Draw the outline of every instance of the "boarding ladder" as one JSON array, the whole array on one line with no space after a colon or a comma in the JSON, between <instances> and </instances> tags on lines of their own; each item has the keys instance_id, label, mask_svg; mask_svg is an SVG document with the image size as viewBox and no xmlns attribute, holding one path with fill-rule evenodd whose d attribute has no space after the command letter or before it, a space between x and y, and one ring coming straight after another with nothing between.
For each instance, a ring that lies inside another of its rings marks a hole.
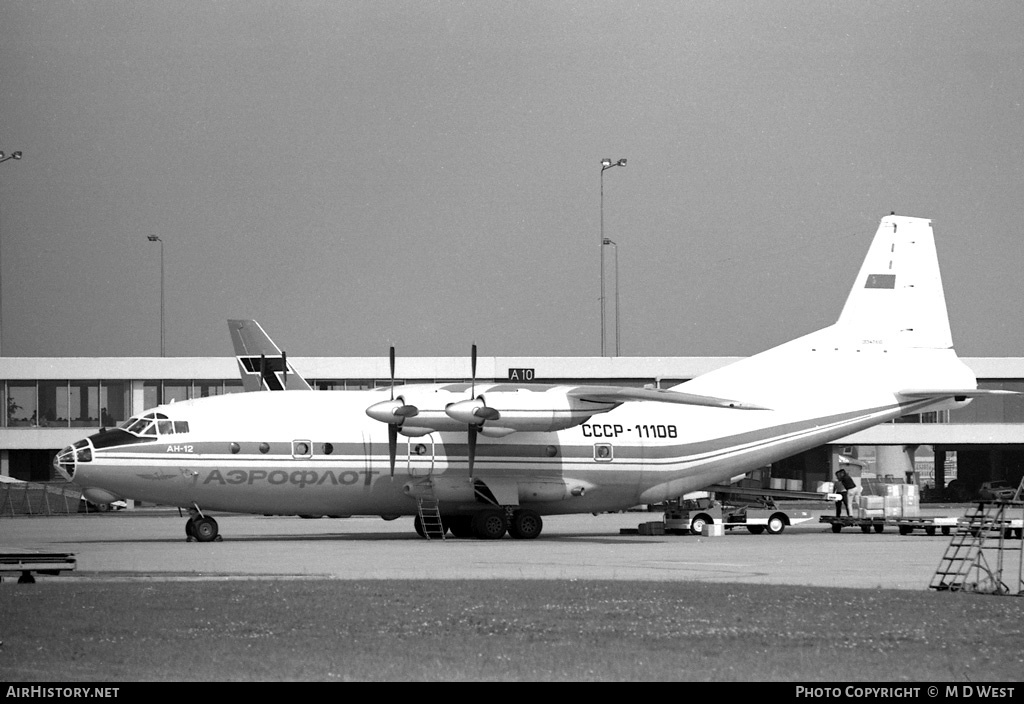
<instances>
[{"instance_id":1,"label":"boarding ladder","mask_svg":"<svg viewBox=\"0 0 1024 704\"><path fill-rule=\"evenodd\" d=\"M417 499L418 505L418 518L423 531L424 537L428 539L437 539L444 540L446 531L442 521L438 505L438 501L431 490L431 496L422 496Z\"/></svg>"},{"instance_id":2,"label":"boarding ladder","mask_svg":"<svg viewBox=\"0 0 1024 704\"><path fill-rule=\"evenodd\" d=\"M962 591L991 594L1024 596L1024 539L1020 538L1024 520L1024 478L1011 499L1000 501L982 501L974 508L967 510L945 552L929 586L934 590Z\"/></svg>"}]
</instances>

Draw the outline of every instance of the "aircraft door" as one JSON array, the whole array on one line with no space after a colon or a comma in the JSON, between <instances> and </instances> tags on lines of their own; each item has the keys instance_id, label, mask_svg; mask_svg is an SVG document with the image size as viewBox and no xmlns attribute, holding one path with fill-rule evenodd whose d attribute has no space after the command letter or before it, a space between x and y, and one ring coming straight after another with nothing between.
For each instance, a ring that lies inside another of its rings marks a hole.
<instances>
[{"instance_id":1,"label":"aircraft door","mask_svg":"<svg viewBox=\"0 0 1024 704\"><path fill-rule=\"evenodd\" d=\"M407 465L409 476L414 477L423 477L428 476L432 473L434 465L434 443L433 438L430 434L420 437L409 438L407 442Z\"/></svg>"}]
</instances>

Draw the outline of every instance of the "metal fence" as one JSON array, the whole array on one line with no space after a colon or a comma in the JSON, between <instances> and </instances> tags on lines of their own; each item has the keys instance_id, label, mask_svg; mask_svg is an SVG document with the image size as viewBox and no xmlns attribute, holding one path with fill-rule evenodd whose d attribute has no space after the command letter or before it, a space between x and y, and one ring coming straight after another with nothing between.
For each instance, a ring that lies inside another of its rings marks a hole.
<instances>
[{"instance_id":1,"label":"metal fence","mask_svg":"<svg viewBox=\"0 0 1024 704\"><path fill-rule=\"evenodd\" d=\"M0 483L0 517L7 517L29 515L47 516L77 514L80 510L88 510L88 504L81 501L82 489L66 483L9 482Z\"/></svg>"}]
</instances>

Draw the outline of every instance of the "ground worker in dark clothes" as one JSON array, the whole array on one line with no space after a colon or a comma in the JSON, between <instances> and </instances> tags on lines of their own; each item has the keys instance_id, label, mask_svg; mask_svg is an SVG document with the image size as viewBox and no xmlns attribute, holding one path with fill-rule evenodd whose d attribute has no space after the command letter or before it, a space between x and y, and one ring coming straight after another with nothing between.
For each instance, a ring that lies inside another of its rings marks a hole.
<instances>
[{"instance_id":1,"label":"ground worker in dark clothes","mask_svg":"<svg viewBox=\"0 0 1024 704\"><path fill-rule=\"evenodd\" d=\"M857 486L853 479L844 469L840 469L836 474L836 480L834 485L836 493L840 494L840 499L836 501L836 517L841 517L843 507L845 507L847 517L851 515L849 500L849 492Z\"/></svg>"}]
</instances>

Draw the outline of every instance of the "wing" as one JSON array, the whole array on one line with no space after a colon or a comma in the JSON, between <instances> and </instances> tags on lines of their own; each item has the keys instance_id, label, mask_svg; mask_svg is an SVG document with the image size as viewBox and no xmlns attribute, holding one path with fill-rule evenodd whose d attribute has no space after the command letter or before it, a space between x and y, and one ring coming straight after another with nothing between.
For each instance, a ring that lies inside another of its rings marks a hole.
<instances>
[{"instance_id":1,"label":"wing","mask_svg":"<svg viewBox=\"0 0 1024 704\"><path fill-rule=\"evenodd\" d=\"M566 429L584 423L596 414L607 412L627 402L654 402L701 406L735 410L769 410L761 406L729 399L666 390L595 385L561 386L500 385L476 386L477 395L470 395L464 384L445 387L419 387L412 385L397 387L392 398L372 404L366 411L371 418L397 427L402 434L412 436L424 435L430 432L462 430L471 425L486 437L502 437L515 432L548 432Z\"/></svg>"},{"instance_id":2,"label":"wing","mask_svg":"<svg viewBox=\"0 0 1024 704\"><path fill-rule=\"evenodd\" d=\"M745 410L770 410L764 406L723 398L688 393L665 389L583 385L572 388L568 395L579 400L601 403L621 403L631 401L646 401Z\"/></svg>"}]
</instances>

